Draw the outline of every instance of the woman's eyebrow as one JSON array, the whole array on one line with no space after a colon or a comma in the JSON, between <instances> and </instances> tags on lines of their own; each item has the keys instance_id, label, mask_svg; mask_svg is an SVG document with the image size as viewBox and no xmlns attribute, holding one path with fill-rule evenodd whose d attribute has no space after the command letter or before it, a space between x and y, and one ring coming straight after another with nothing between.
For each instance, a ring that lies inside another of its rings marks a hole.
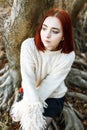
<instances>
[{"instance_id":1,"label":"woman's eyebrow","mask_svg":"<svg viewBox=\"0 0 87 130\"><path fill-rule=\"evenodd\" d=\"M51 28L55 30L61 30L59 28L53 27ZM46 24L43 24L43 26L48 27Z\"/></svg>"},{"instance_id":2,"label":"woman's eyebrow","mask_svg":"<svg viewBox=\"0 0 87 130\"><path fill-rule=\"evenodd\" d=\"M61 30L59 28L53 27L51 28L55 30Z\"/></svg>"},{"instance_id":3,"label":"woman's eyebrow","mask_svg":"<svg viewBox=\"0 0 87 130\"><path fill-rule=\"evenodd\" d=\"M47 27L49 27L45 24L41 25Z\"/></svg>"}]
</instances>

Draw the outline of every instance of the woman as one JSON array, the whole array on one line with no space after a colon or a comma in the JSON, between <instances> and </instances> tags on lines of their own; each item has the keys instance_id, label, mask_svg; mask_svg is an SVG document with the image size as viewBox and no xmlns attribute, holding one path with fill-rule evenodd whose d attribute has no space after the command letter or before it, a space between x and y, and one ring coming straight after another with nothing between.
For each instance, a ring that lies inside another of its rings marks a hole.
<instances>
[{"instance_id":1,"label":"woman","mask_svg":"<svg viewBox=\"0 0 87 130\"><path fill-rule=\"evenodd\" d=\"M14 104L11 111L11 115L13 120L16 121L20 121L21 127L22 125L23 130L40 130L44 129L47 130L53 118L59 115L61 112L63 108L64 102L64 97L67 91L67 88L64 82L64 81L70 70L72 65L75 58L74 47L73 43L72 28L71 20L69 15L65 10L57 9L51 9L45 16L42 20L34 38L29 38L23 42L21 49L20 63L21 67L22 85L24 93L23 98L22 100Z\"/></svg>"}]
</instances>

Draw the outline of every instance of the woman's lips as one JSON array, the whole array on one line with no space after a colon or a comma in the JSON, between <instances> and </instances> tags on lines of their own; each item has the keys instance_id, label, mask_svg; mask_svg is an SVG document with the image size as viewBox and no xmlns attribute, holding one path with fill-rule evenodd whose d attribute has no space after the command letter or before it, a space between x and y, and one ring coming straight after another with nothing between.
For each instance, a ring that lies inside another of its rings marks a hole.
<instances>
[{"instance_id":1,"label":"woman's lips","mask_svg":"<svg viewBox=\"0 0 87 130\"><path fill-rule=\"evenodd\" d=\"M45 43L50 43L50 41L48 40L44 40Z\"/></svg>"}]
</instances>

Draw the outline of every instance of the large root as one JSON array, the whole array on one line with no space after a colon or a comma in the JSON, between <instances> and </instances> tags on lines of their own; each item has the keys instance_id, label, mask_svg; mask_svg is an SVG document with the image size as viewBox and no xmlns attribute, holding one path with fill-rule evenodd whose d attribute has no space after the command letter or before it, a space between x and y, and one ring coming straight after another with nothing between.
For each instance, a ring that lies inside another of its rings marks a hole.
<instances>
[{"instance_id":1,"label":"large root","mask_svg":"<svg viewBox=\"0 0 87 130\"><path fill-rule=\"evenodd\" d=\"M84 130L84 127L81 120L78 115L80 115L81 119L83 116L80 114L76 114L79 113L79 112L72 107L71 104L65 104L63 111L60 116L61 117L57 117L57 118L53 120L52 124L54 128L53 130L55 129L56 130L62 130L60 129L67 130Z\"/></svg>"},{"instance_id":2,"label":"large root","mask_svg":"<svg viewBox=\"0 0 87 130\"><path fill-rule=\"evenodd\" d=\"M68 87L72 85L72 86L77 87L83 89L87 89L87 72L82 71L75 68L72 68L69 74L66 79L66 83Z\"/></svg>"},{"instance_id":3,"label":"large root","mask_svg":"<svg viewBox=\"0 0 87 130\"><path fill-rule=\"evenodd\" d=\"M87 102L87 95L81 94L83 93L73 92L69 92L68 91L67 96L79 99L84 101Z\"/></svg>"},{"instance_id":4,"label":"large root","mask_svg":"<svg viewBox=\"0 0 87 130\"><path fill-rule=\"evenodd\" d=\"M65 107L63 111L63 112L65 116L64 115L65 121L65 130L74 130L72 129L77 130L84 130L83 124L82 123L79 118L78 118L73 110L74 109L67 108Z\"/></svg>"},{"instance_id":5,"label":"large root","mask_svg":"<svg viewBox=\"0 0 87 130\"><path fill-rule=\"evenodd\" d=\"M18 79L17 72L13 70L9 69L9 68L8 64L6 64L3 69L0 70L0 76L1 74L0 79L0 109L4 109L3 110L7 108L8 111L10 107L14 97L15 97L14 92L16 89L14 89L18 87L16 86L18 83Z\"/></svg>"}]
</instances>

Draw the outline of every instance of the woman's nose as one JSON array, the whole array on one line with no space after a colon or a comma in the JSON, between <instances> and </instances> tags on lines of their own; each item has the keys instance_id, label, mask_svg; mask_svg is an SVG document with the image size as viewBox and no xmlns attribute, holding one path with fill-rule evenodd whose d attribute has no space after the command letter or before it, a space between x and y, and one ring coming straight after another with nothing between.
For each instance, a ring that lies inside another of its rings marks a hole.
<instances>
[{"instance_id":1,"label":"woman's nose","mask_svg":"<svg viewBox=\"0 0 87 130\"><path fill-rule=\"evenodd\" d=\"M46 37L49 38L51 37L51 31L49 29L46 33Z\"/></svg>"}]
</instances>

